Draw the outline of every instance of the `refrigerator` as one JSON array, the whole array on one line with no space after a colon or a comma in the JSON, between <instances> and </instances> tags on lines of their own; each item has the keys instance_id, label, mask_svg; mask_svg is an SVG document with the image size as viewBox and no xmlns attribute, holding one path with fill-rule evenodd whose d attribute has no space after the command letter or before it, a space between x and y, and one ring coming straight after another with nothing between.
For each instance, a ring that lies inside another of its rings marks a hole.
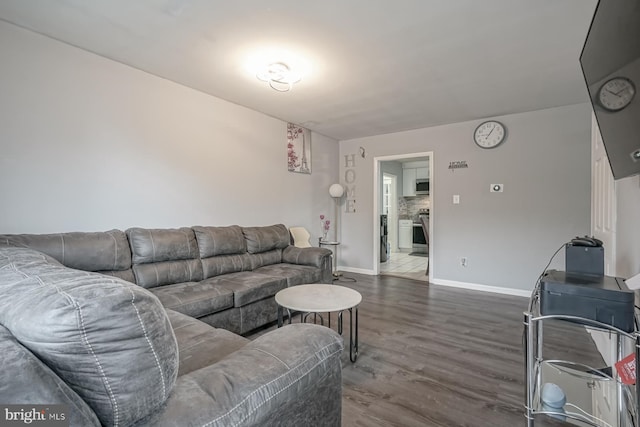
<instances>
[{"instance_id":1,"label":"refrigerator","mask_svg":"<svg viewBox=\"0 0 640 427\"><path fill-rule=\"evenodd\" d=\"M386 214L382 214L380 217L380 262L386 262L388 258L388 218Z\"/></svg>"}]
</instances>

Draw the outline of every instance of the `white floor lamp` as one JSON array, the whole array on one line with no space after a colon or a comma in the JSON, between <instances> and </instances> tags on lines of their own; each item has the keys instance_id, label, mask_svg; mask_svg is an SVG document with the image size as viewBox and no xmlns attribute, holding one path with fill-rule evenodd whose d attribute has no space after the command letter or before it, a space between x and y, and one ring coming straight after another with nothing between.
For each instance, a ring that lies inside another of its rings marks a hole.
<instances>
[{"instance_id":1,"label":"white floor lamp","mask_svg":"<svg viewBox=\"0 0 640 427\"><path fill-rule=\"evenodd\" d=\"M341 184L337 183L330 186L329 191L330 196L334 199L335 203L335 210L334 208L335 216L335 231L336 229L334 247L334 268L333 274L336 278L340 275L337 271L337 253L338 245L340 245L339 236L338 237L340 223L339 222L339 206L340 200L344 194L344 188Z\"/></svg>"}]
</instances>

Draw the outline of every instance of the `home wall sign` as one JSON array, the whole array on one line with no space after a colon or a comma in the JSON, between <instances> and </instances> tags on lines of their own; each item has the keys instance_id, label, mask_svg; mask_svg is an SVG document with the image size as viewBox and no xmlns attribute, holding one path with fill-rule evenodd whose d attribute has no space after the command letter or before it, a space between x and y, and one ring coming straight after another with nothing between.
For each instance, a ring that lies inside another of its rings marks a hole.
<instances>
[{"instance_id":1,"label":"home wall sign","mask_svg":"<svg viewBox=\"0 0 640 427\"><path fill-rule=\"evenodd\" d=\"M452 170L452 172L456 169L468 168L468 166L467 161L451 161L449 164L448 169Z\"/></svg>"},{"instance_id":2,"label":"home wall sign","mask_svg":"<svg viewBox=\"0 0 640 427\"><path fill-rule=\"evenodd\" d=\"M345 170L344 177L346 197L345 202L345 213L356 213L356 168L356 154L350 154L344 156L345 164Z\"/></svg>"}]
</instances>

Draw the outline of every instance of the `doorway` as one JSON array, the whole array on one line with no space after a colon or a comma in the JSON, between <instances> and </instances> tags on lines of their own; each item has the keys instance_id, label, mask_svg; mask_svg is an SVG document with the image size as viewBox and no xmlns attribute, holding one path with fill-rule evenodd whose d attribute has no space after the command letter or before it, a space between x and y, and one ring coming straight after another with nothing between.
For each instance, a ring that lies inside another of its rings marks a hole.
<instances>
[{"instance_id":1,"label":"doorway","mask_svg":"<svg viewBox=\"0 0 640 427\"><path fill-rule=\"evenodd\" d=\"M433 152L374 157L374 176L375 180L374 203L374 273L399 276L426 281L433 275L432 254L433 240L431 231L433 227L433 158ZM425 234L421 222L423 218L427 224L427 229ZM429 265L429 276L425 275ZM429 245L424 245L426 237Z\"/></svg>"}]
</instances>

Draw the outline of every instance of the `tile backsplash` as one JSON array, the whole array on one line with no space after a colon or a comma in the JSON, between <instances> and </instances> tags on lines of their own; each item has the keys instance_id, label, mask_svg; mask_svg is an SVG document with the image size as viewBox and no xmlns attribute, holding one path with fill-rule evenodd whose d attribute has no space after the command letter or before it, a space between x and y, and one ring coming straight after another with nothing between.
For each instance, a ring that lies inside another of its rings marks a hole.
<instances>
[{"instance_id":1,"label":"tile backsplash","mask_svg":"<svg viewBox=\"0 0 640 427\"><path fill-rule=\"evenodd\" d=\"M415 197L399 197L398 204L398 214L400 219L412 219L418 214L419 210L424 209L430 209L430 196L417 196Z\"/></svg>"}]
</instances>

